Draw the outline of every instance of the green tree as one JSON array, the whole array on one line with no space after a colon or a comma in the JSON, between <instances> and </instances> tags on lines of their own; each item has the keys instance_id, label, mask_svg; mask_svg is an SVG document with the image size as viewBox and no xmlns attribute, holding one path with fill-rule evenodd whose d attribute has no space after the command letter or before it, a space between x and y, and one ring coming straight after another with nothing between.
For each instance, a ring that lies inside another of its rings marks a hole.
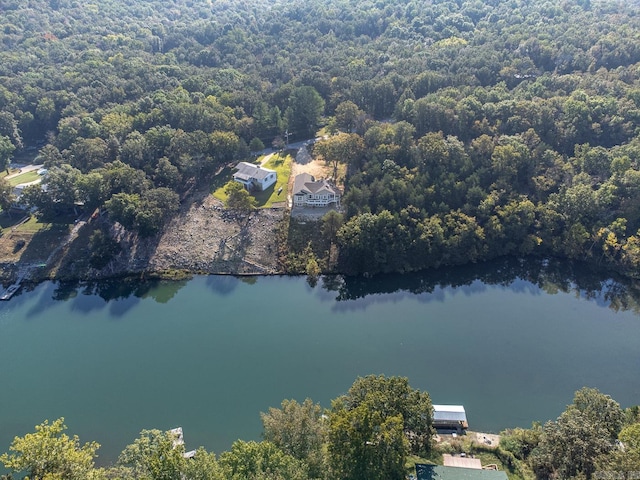
<instances>
[{"instance_id":1,"label":"green tree","mask_svg":"<svg viewBox=\"0 0 640 480\"><path fill-rule=\"evenodd\" d=\"M13 187L7 182L5 178L0 178L0 207L3 212L7 212L13 203L15 199L13 193Z\"/></svg>"},{"instance_id":2,"label":"green tree","mask_svg":"<svg viewBox=\"0 0 640 480\"><path fill-rule=\"evenodd\" d=\"M22 194L19 199L20 203L32 208L36 209L43 215L48 215L53 214L53 203L51 198L47 193L43 191L42 186L37 184L27 186L23 189Z\"/></svg>"},{"instance_id":3,"label":"green tree","mask_svg":"<svg viewBox=\"0 0 640 480\"><path fill-rule=\"evenodd\" d=\"M329 455L331 476L345 480L401 480L405 478L405 465L409 447L408 441L403 433L403 420L401 415L385 416L382 412L374 410L371 404L363 403L351 408L341 398L333 402L330 419L328 451Z\"/></svg>"},{"instance_id":4,"label":"green tree","mask_svg":"<svg viewBox=\"0 0 640 480\"><path fill-rule=\"evenodd\" d=\"M531 465L538 478L546 478L550 476L557 476L561 478L569 478L583 473L588 480L596 470L598 459L613 451L616 437L622 425L623 413L617 402L595 389L584 388L576 392L573 403L564 411L556 421L548 422L544 425L540 443L531 456Z\"/></svg>"},{"instance_id":5,"label":"green tree","mask_svg":"<svg viewBox=\"0 0 640 480\"><path fill-rule=\"evenodd\" d=\"M79 138L70 146L68 158L71 165L80 170L86 173L93 169L101 167L107 162L109 149L107 144L102 138L93 138L87 139L83 138Z\"/></svg>"},{"instance_id":6,"label":"green tree","mask_svg":"<svg viewBox=\"0 0 640 480\"><path fill-rule=\"evenodd\" d=\"M611 440L616 439L623 425L624 417L624 413L619 404L608 395L606 395L593 388L584 387L575 393L573 403L570 407L575 408L588 418L590 422L607 431Z\"/></svg>"},{"instance_id":7,"label":"green tree","mask_svg":"<svg viewBox=\"0 0 640 480\"><path fill-rule=\"evenodd\" d=\"M628 472L635 472L640 471L640 422L626 426L620 433L618 437L622 445L622 448L616 448L610 454L600 458L598 464L599 470L615 472L622 475Z\"/></svg>"},{"instance_id":8,"label":"green tree","mask_svg":"<svg viewBox=\"0 0 640 480\"><path fill-rule=\"evenodd\" d=\"M589 479L595 471L598 457L611 451L612 445L606 430L600 428L589 422L588 418L576 409L567 409L555 422L548 422L544 425L541 442L531 455L531 465L538 478L558 477L563 478L570 478L582 473Z\"/></svg>"},{"instance_id":9,"label":"green tree","mask_svg":"<svg viewBox=\"0 0 640 480\"><path fill-rule=\"evenodd\" d=\"M324 112L325 102L313 86L301 86L293 90L289 99L289 107L286 113L289 129L293 133L298 136L303 136L314 135L320 121L321 116Z\"/></svg>"},{"instance_id":10,"label":"green tree","mask_svg":"<svg viewBox=\"0 0 640 480\"><path fill-rule=\"evenodd\" d=\"M538 423L533 425L531 429L515 428L501 432L500 437L500 448L512 453L517 458L521 460L527 460L532 451L537 447L540 441L542 433L542 426Z\"/></svg>"},{"instance_id":11,"label":"green tree","mask_svg":"<svg viewBox=\"0 0 640 480\"><path fill-rule=\"evenodd\" d=\"M104 176L108 183L109 187L110 194L121 193L140 194L147 190L151 187L151 183L143 171L129 166L118 160L106 165L104 171Z\"/></svg>"},{"instance_id":12,"label":"green tree","mask_svg":"<svg viewBox=\"0 0 640 480\"><path fill-rule=\"evenodd\" d=\"M101 229L96 229L91 235L89 239L89 252L90 250L89 262L92 267L98 269L104 268L121 249L119 243L110 237L108 231Z\"/></svg>"},{"instance_id":13,"label":"green tree","mask_svg":"<svg viewBox=\"0 0 640 480\"><path fill-rule=\"evenodd\" d=\"M244 213L252 211L256 206L256 201L244 187L239 182L229 181L225 187L225 192L227 196L226 203L227 208Z\"/></svg>"},{"instance_id":14,"label":"green tree","mask_svg":"<svg viewBox=\"0 0 640 480\"><path fill-rule=\"evenodd\" d=\"M19 149L23 147L22 137L15 118L11 112L5 111L0 111L0 137L4 136L8 137L10 141L15 147Z\"/></svg>"},{"instance_id":15,"label":"green tree","mask_svg":"<svg viewBox=\"0 0 640 480\"><path fill-rule=\"evenodd\" d=\"M202 447L197 449L194 457L185 462L184 469L184 477L189 480L225 480L223 469L219 464L215 457L215 453L209 453Z\"/></svg>"},{"instance_id":16,"label":"green tree","mask_svg":"<svg viewBox=\"0 0 640 480\"><path fill-rule=\"evenodd\" d=\"M247 479L258 480L304 480L308 478L306 465L300 461L278 449L273 443L265 441L261 442L248 442L237 440L232 446L231 450L220 455L219 462L224 471L226 480L243 480Z\"/></svg>"},{"instance_id":17,"label":"green tree","mask_svg":"<svg viewBox=\"0 0 640 480\"><path fill-rule=\"evenodd\" d=\"M344 216L340 213L334 210L331 210L325 214L322 218L322 225L321 230L323 235L328 239L330 243L335 243L337 239L337 235L339 230L344 222Z\"/></svg>"},{"instance_id":18,"label":"green tree","mask_svg":"<svg viewBox=\"0 0 640 480\"><path fill-rule=\"evenodd\" d=\"M87 174L79 176L77 182L78 196L85 204L87 208L94 208L100 206L108 197L109 190L107 182L102 173L97 171L93 171Z\"/></svg>"},{"instance_id":19,"label":"green tree","mask_svg":"<svg viewBox=\"0 0 640 480\"><path fill-rule=\"evenodd\" d=\"M45 127L49 127L53 122L56 112L56 108L55 103L52 99L47 97L43 97L38 101L35 112L37 120L41 122Z\"/></svg>"},{"instance_id":20,"label":"green tree","mask_svg":"<svg viewBox=\"0 0 640 480\"><path fill-rule=\"evenodd\" d=\"M312 252L308 255L305 270L307 277L307 281L309 285L313 288L316 286L320 275L322 272L314 253Z\"/></svg>"},{"instance_id":21,"label":"green tree","mask_svg":"<svg viewBox=\"0 0 640 480\"><path fill-rule=\"evenodd\" d=\"M62 417L50 423L46 421L35 427L36 431L14 439L9 450L16 453L6 453L0 456L0 460L6 468L14 472L27 472L31 480L38 480L49 478L56 478L68 480L82 480L87 479L94 467L94 461L99 444L92 442L81 445L78 436L70 437L62 432L67 428Z\"/></svg>"},{"instance_id":22,"label":"green tree","mask_svg":"<svg viewBox=\"0 0 640 480\"><path fill-rule=\"evenodd\" d=\"M155 234L160 231L167 220L179 210L180 202L178 194L165 187L158 187L160 188L151 189L143 193L141 197L141 202L135 217L136 230L143 236L150 236Z\"/></svg>"},{"instance_id":23,"label":"green tree","mask_svg":"<svg viewBox=\"0 0 640 480\"><path fill-rule=\"evenodd\" d=\"M412 388L406 377L386 377L382 375L370 375L365 377L359 377L353 384L346 395L342 398L347 408L352 409L361 404L368 404L373 411L380 412L383 417L401 416L403 423L403 429L411 443L411 452L415 454L425 454L431 450L431 440L434 433L432 426L433 414L433 408L429 394Z\"/></svg>"},{"instance_id":24,"label":"green tree","mask_svg":"<svg viewBox=\"0 0 640 480\"><path fill-rule=\"evenodd\" d=\"M184 445L177 441L175 434L170 431L164 432L155 429L151 430L142 430L139 437L122 451L118 459L119 465L130 469L132 477L136 479L167 480L173 480L180 479L185 467L186 460L184 456Z\"/></svg>"},{"instance_id":25,"label":"green tree","mask_svg":"<svg viewBox=\"0 0 640 480\"><path fill-rule=\"evenodd\" d=\"M216 131L210 134L211 149L214 156L221 164L226 164L234 159L238 150L239 144L239 137L231 132L226 132Z\"/></svg>"},{"instance_id":26,"label":"green tree","mask_svg":"<svg viewBox=\"0 0 640 480\"><path fill-rule=\"evenodd\" d=\"M50 169L54 167L59 167L64 163L64 159L58 148L51 144L47 144L40 150L36 161L42 162L45 168Z\"/></svg>"},{"instance_id":27,"label":"green tree","mask_svg":"<svg viewBox=\"0 0 640 480\"><path fill-rule=\"evenodd\" d=\"M52 208L53 212L46 211L42 213L66 213L73 210L79 195L79 183L82 175L80 171L68 164L63 164L62 166L49 170L46 181L47 186L45 194L51 200L50 205ZM43 188L39 185L35 185L41 189Z\"/></svg>"},{"instance_id":28,"label":"green tree","mask_svg":"<svg viewBox=\"0 0 640 480\"><path fill-rule=\"evenodd\" d=\"M178 168L170 162L167 157L161 157L158 161L158 163L154 172L154 180L157 186L176 188L180 185L182 178Z\"/></svg>"},{"instance_id":29,"label":"green tree","mask_svg":"<svg viewBox=\"0 0 640 480\"><path fill-rule=\"evenodd\" d=\"M104 204L112 221L118 221L121 225L130 230L134 229L136 225L136 216L141 202L139 194L117 193L109 200Z\"/></svg>"},{"instance_id":30,"label":"green tree","mask_svg":"<svg viewBox=\"0 0 640 480\"><path fill-rule=\"evenodd\" d=\"M133 131L127 135L120 149L120 159L126 164L135 168L142 168L150 159L151 148L145 137L139 131Z\"/></svg>"},{"instance_id":31,"label":"green tree","mask_svg":"<svg viewBox=\"0 0 640 480\"><path fill-rule=\"evenodd\" d=\"M282 136L278 135L273 139L272 144L272 148L278 151L279 151L283 150L285 146L285 142Z\"/></svg>"},{"instance_id":32,"label":"green tree","mask_svg":"<svg viewBox=\"0 0 640 480\"><path fill-rule=\"evenodd\" d=\"M107 135L113 135L118 141L122 142L130 131L132 130L133 118L129 115L125 113L112 111L105 115L100 122L100 125Z\"/></svg>"},{"instance_id":33,"label":"green tree","mask_svg":"<svg viewBox=\"0 0 640 480\"><path fill-rule=\"evenodd\" d=\"M271 442L284 452L299 460L304 461L309 467L309 478L322 478L325 471L325 459L323 449L326 440L327 428L327 421L322 408L319 404L314 404L312 400L308 398L301 404L294 400L283 400L280 409L272 408L266 413L260 413L263 425L263 436L266 441Z\"/></svg>"},{"instance_id":34,"label":"green tree","mask_svg":"<svg viewBox=\"0 0 640 480\"><path fill-rule=\"evenodd\" d=\"M265 146L261 139L256 137L255 137L250 141L249 146L251 152L258 152L264 150Z\"/></svg>"},{"instance_id":35,"label":"green tree","mask_svg":"<svg viewBox=\"0 0 640 480\"><path fill-rule=\"evenodd\" d=\"M335 123L337 128L345 132L350 133L353 131L359 118L364 115L364 112L358 108L356 104L350 101L341 102L336 108L335 113Z\"/></svg>"},{"instance_id":36,"label":"green tree","mask_svg":"<svg viewBox=\"0 0 640 480\"><path fill-rule=\"evenodd\" d=\"M341 133L319 142L314 146L314 151L321 155L325 160L332 167L334 180L337 179L338 168L341 163L348 164L358 164L365 152L365 146L362 137L356 134Z\"/></svg>"},{"instance_id":37,"label":"green tree","mask_svg":"<svg viewBox=\"0 0 640 480\"><path fill-rule=\"evenodd\" d=\"M11 141L10 138L4 135L0 135L0 170L4 170L8 169L10 161L12 155L15 150L15 147Z\"/></svg>"}]
</instances>

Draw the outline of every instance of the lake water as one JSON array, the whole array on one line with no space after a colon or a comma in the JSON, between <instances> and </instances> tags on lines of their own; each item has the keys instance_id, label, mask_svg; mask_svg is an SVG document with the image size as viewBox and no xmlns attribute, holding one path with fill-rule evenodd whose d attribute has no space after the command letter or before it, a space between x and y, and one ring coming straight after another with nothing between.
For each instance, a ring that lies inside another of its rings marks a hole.
<instances>
[{"instance_id":1,"label":"lake water","mask_svg":"<svg viewBox=\"0 0 640 480\"><path fill-rule=\"evenodd\" d=\"M187 449L202 445L217 453L227 449L235 439L260 439L260 413L288 398L310 398L328 408L331 400L346 391L358 375L379 374L408 376L411 386L429 392L434 403L465 404L471 429L496 432L511 426L530 426L531 421L553 419L571 402L574 391L585 385L599 388L625 406L640 403L640 323L635 286L565 264L505 261L500 263L407 276L392 276L366 280L331 278L312 289L304 278L266 277L243 280L232 277L199 277L181 283L102 283L90 286L42 284L0 306L0 452L7 450L13 436L27 433L45 419L65 418L71 434L101 443L100 464L108 463L145 428L184 427Z\"/></svg>"}]
</instances>

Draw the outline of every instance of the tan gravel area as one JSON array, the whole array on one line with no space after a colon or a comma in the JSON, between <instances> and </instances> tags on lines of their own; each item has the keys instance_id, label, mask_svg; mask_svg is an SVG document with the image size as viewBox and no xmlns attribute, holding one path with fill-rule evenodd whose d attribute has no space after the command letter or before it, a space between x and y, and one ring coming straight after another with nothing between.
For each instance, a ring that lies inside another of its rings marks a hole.
<instances>
[{"instance_id":1,"label":"tan gravel area","mask_svg":"<svg viewBox=\"0 0 640 480\"><path fill-rule=\"evenodd\" d=\"M307 149L303 147L298 150L295 161L292 165L292 169L290 183L292 188L294 177L301 173L308 173L312 175L317 179L330 177L331 173L331 167L327 165L324 161L317 160L312 158Z\"/></svg>"},{"instance_id":2,"label":"tan gravel area","mask_svg":"<svg viewBox=\"0 0 640 480\"><path fill-rule=\"evenodd\" d=\"M167 227L148 263L148 270L184 269L194 272L217 274L231 273L236 274L264 274L277 273L277 229L285 213L284 209L262 209L241 217L224 209L222 203L209 194L202 201L192 205L186 213L173 220Z\"/></svg>"}]
</instances>

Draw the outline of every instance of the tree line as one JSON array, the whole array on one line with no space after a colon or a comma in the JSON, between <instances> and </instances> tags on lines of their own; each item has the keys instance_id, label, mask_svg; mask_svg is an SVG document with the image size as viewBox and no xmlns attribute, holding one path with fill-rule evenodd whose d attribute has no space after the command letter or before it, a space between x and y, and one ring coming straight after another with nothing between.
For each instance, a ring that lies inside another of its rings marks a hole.
<instances>
[{"instance_id":1,"label":"tree line","mask_svg":"<svg viewBox=\"0 0 640 480\"><path fill-rule=\"evenodd\" d=\"M406 377L367 376L357 379L346 394L334 400L330 409L326 410L308 398L302 404L294 400L284 400L279 408L271 408L261 415L263 426L263 442L236 440L230 450L217 455L200 447L191 458L185 458L185 447L171 431L143 430L138 438L123 450L115 466L96 469L94 462L99 445L93 441L82 445L77 436L70 437L65 433L64 418L36 425L36 431L14 439L9 452L0 456L0 461L14 473L26 473L31 480L56 479L74 480L131 479L175 480L180 478L197 480L248 479L280 479L297 480L335 478L353 479L370 478L404 480L408 455L426 455L432 450L432 405L428 394L411 388Z\"/></svg>"},{"instance_id":2,"label":"tree line","mask_svg":"<svg viewBox=\"0 0 640 480\"><path fill-rule=\"evenodd\" d=\"M272 408L261 414L263 427L262 442L236 440L230 450L216 455L201 447L186 457L184 443L171 431L143 430L138 438L124 449L114 466L96 468L94 462L99 445L95 442L82 444L77 436L67 436L63 418L36 426L35 432L14 439L9 452L0 456L0 461L15 474L27 474L31 480L137 479L164 480L280 479L295 480L339 478L349 480L403 480L411 473L415 462L442 461L442 453L454 453L463 446L458 440L435 442L433 424L433 409L428 393L411 388L406 378L371 375L357 379L346 394L335 399L328 410L308 399L301 403L294 400L284 400L279 408ZM534 423L531 429L515 428L502 432L499 446L493 446L488 450L499 459L516 479L593 478L596 472L623 475L640 469L640 409L636 406L624 410L611 397L589 387L575 392L574 400L557 419L544 424ZM467 453L485 448L471 444ZM11 473L2 478L12 479Z\"/></svg>"}]
</instances>

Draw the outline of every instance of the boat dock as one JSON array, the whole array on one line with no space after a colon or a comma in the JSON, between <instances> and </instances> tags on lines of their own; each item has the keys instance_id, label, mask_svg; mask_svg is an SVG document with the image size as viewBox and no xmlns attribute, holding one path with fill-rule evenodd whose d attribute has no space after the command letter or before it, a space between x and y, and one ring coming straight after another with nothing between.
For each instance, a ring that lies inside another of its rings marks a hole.
<instances>
[{"instance_id":1,"label":"boat dock","mask_svg":"<svg viewBox=\"0 0 640 480\"><path fill-rule=\"evenodd\" d=\"M1 293L0 294L0 301L6 301L10 300L15 293L20 289L21 285L22 284L18 282L11 285Z\"/></svg>"},{"instance_id":2,"label":"boat dock","mask_svg":"<svg viewBox=\"0 0 640 480\"><path fill-rule=\"evenodd\" d=\"M22 281L24 280L28 273L31 267L23 267L19 272L15 282L0 292L0 301L7 301L11 299L16 292L20 289L22 285Z\"/></svg>"}]
</instances>

